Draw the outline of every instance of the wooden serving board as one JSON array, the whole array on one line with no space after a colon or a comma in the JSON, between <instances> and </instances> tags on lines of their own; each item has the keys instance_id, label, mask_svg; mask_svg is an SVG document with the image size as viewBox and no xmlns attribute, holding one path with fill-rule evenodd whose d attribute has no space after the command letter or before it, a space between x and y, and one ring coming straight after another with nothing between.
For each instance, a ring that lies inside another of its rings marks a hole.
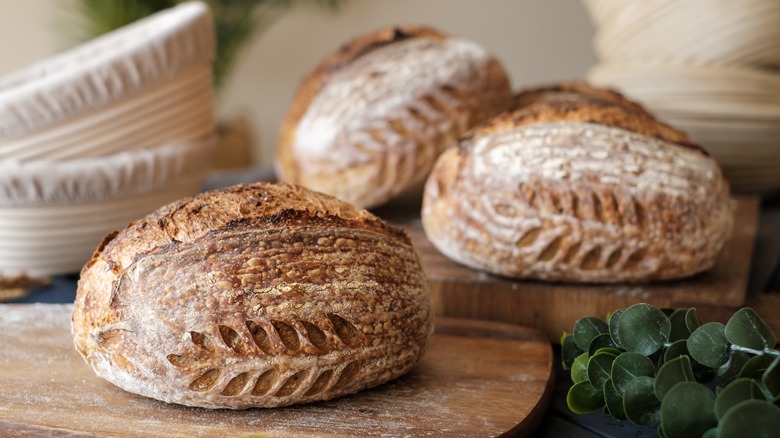
<instances>
[{"instance_id":1,"label":"wooden serving board","mask_svg":"<svg viewBox=\"0 0 780 438\"><path fill-rule=\"evenodd\" d=\"M74 349L70 331L71 305L53 304L7 305L0 305L0 436L231 436L314 436L335 437L358 436L466 436L531 435L541 419L551 398L553 365L552 346L538 331L508 324L440 318L429 348L421 362L409 374L381 386L331 401L277 409L253 409L242 411L200 409L168 404L128 393L97 377Z\"/></svg>"},{"instance_id":2,"label":"wooden serving board","mask_svg":"<svg viewBox=\"0 0 780 438\"><path fill-rule=\"evenodd\" d=\"M558 342L563 331L571 331L576 320L584 316L595 316L605 319L607 313L640 302L645 302L660 307L696 307L703 320L721 320L745 303L753 246L756 234L759 206L758 198L740 197L734 200L735 221L731 238L726 244L715 266L707 272L688 279L642 284L583 284L517 280L491 275L456 263L439 252L426 237L419 216L420 206L412 203L389 205L375 211L379 216L407 230L420 256L431 286L433 300L437 315L462 318L472 318L505 322L538 328L552 340Z\"/></svg>"}]
</instances>

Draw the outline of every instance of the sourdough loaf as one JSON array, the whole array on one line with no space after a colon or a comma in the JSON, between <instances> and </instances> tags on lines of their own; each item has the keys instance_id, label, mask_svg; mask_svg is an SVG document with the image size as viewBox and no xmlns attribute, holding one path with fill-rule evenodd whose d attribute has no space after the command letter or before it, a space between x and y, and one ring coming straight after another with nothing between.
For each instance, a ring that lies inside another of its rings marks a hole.
<instances>
[{"instance_id":1,"label":"sourdough loaf","mask_svg":"<svg viewBox=\"0 0 780 438\"><path fill-rule=\"evenodd\" d=\"M328 399L380 384L407 372L423 355L432 330L432 314L426 281L417 256L406 234L363 210L328 196L290 185L264 183L208 192L170 204L108 236L82 270L71 324L76 348L98 375L128 391L168 402L211 408L273 407Z\"/></svg>"},{"instance_id":2,"label":"sourdough loaf","mask_svg":"<svg viewBox=\"0 0 780 438\"><path fill-rule=\"evenodd\" d=\"M691 276L712 266L731 230L732 218L728 186L716 162L682 133L653 119L643 108L612 91L594 88L582 83L566 83L519 93L511 110L479 126L462 138L459 146L442 154L425 186L422 215L425 232L436 247L452 259L475 268L510 277L583 282L630 282Z\"/></svg>"},{"instance_id":3,"label":"sourdough loaf","mask_svg":"<svg viewBox=\"0 0 780 438\"><path fill-rule=\"evenodd\" d=\"M419 192L437 157L447 148L457 144L457 138L472 126L506 109L512 100L508 77L499 61L475 43L445 35L433 29L420 27L394 27L355 38L327 57L304 79L283 123L277 150L276 171L281 180L292 182L341 198L366 208L379 205L404 192Z\"/></svg>"}]
</instances>

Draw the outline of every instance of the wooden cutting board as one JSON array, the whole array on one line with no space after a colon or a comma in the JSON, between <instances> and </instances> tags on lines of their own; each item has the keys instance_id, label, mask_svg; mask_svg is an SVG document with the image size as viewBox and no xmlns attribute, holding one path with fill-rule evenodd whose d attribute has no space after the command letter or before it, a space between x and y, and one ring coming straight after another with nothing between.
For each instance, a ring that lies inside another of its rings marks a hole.
<instances>
[{"instance_id":1,"label":"wooden cutting board","mask_svg":"<svg viewBox=\"0 0 780 438\"><path fill-rule=\"evenodd\" d=\"M733 201L735 220L731 238L726 244L716 265L706 273L684 280L659 282L646 284L602 284L596 285L519 280L514 280L477 271L452 261L438 251L425 236L419 216L420 205L413 202L391 204L375 211L379 216L407 230L420 256L431 286L436 315L499 321L537 328L557 343L563 331L571 331L576 320L584 316L596 316L604 319L608 313L643 301L659 307L695 307L704 321L725 319L745 303L753 246L756 234L759 206L758 197L738 197Z\"/></svg>"},{"instance_id":2,"label":"wooden cutting board","mask_svg":"<svg viewBox=\"0 0 780 438\"><path fill-rule=\"evenodd\" d=\"M74 350L70 332L71 305L52 304L14 305L0 305L0 423L0 436L214 436L225 437L252 436L461 436L531 435L541 419L551 398L553 361L551 345L538 331L508 324L440 318L430 346L423 359L410 373L384 385L339 399L295 407L238 411L191 408L163 403L126 392L98 378Z\"/></svg>"}]
</instances>

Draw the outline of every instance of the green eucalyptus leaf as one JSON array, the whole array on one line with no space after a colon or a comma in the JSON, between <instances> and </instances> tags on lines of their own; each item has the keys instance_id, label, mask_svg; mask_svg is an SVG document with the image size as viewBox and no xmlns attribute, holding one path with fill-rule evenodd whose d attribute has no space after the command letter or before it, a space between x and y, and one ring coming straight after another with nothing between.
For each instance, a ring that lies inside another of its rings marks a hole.
<instances>
[{"instance_id":1,"label":"green eucalyptus leaf","mask_svg":"<svg viewBox=\"0 0 780 438\"><path fill-rule=\"evenodd\" d=\"M768 368L772 361L772 358L767 355L757 355L750 358L743 366L738 376L739 377L757 378Z\"/></svg>"},{"instance_id":2,"label":"green eucalyptus leaf","mask_svg":"<svg viewBox=\"0 0 780 438\"><path fill-rule=\"evenodd\" d=\"M630 306L620 316L617 327L621 344L627 351L640 353L647 356L659 350L669 338L671 330L671 323L666 315L660 310L653 306L643 303Z\"/></svg>"},{"instance_id":3,"label":"green eucalyptus leaf","mask_svg":"<svg viewBox=\"0 0 780 438\"><path fill-rule=\"evenodd\" d=\"M595 388L602 388L605 381L609 381L612 364L616 357L615 355L607 353L603 353L590 357L587 364L587 371L588 379Z\"/></svg>"},{"instance_id":4,"label":"green eucalyptus leaf","mask_svg":"<svg viewBox=\"0 0 780 438\"><path fill-rule=\"evenodd\" d=\"M715 394L705 386L697 382L685 381L676 384L666 393L661 404L661 426L666 436L670 438L678 438L699 437L707 431L718 424L714 414Z\"/></svg>"},{"instance_id":5,"label":"green eucalyptus leaf","mask_svg":"<svg viewBox=\"0 0 780 438\"><path fill-rule=\"evenodd\" d=\"M722 417L718 425L718 438L741 438L748 437L752 438L763 437L777 437L780 432L780 408L770 403L754 399L744 401L730 408Z\"/></svg>"},{"instance_id":6,"label":"green eucalyptus leaf","mask_svg":"<svg viewBox=\"0 0 780 438\"><path fill-rule=\"evenodd\" d=\"M730 383L717 393L715 404L715 414L717 419L721 420L722 418L729 409L746 400L756 399L759 400L765 400L762 390L756 382L749 378L739 378Z\"/></svg>"},{"instance_id":7,"label":"green eucalyptus leaf","mask_svg":"<svg viewBox=\"0 0 780 438\"><path fill-rule=\"evenodd\" d=\"M726 325L725 335L729 342L733 344L757 350L763 350L767 347L773 347L776 342L775 336L771 329L752 308L742 308L733 314Z\"/></svg>"},{"instance_id":8,"label":"green eucalyptus leaf","mask_svg":"<svg viewBox=\"0 0 780 438\"><path fill-rule=\"evenodd\" d=\"M687 341L687 347L692 358L706 366L713 368L717 368L724 364L728 361L730 354L730 346L725 334L725 326L717 322L711 322L702 325L691 334Z\"/></svg>"},{"instance_id":9,"label":"green eucalyptus leaf","mask_svg":"<svg viewBox=\"0 0 780 438\"><path fill-rule=\"evenodd\" d=\"M668 347L666 349L664 353L664 362L666 362L680 356L684 355L691 356L687 349L687 340L682 339L674 342ZM714 370L699 363L692 358L691 358L691 364L696 381L703 383L711 381L715 375Z\"/></svg>"},{"instance_id":10,"label":"green eucalyptus leaf","mask_svg":"<svg viewBox=\"0 0 780 438\"><path fill-rule=\"evenodd\" d=\"M608 414L618 420L623 420L627 419L625 413L623 402L623 398L616 390L611 380L605 381L602 389Z\"/></svg>"},{"instance_id":11,"label":"green eucalyptus leaf","mask_svg":"<svg viewBox=\"0 0 780 438\"><path fill-rule=\"evenodd\" d=\"M564 332L564 334L561 339L561 353L563 369L566 370L570 369L576 357L583 353L583 351L576 344L572 335Z\"/></svg>"},{"instance_id":12,"label":"green eucalyptus leaf","mask_svg":"<svg viewBox=\"0 0 780 438\"><path fill-rule=\"evenodd\" d=\"M723 383L727 383L739 376L742 369L749 359L749 357L746 353L739 351L733 351L727 362L717 369L717 374Z\"/></svg>"},{"instance_id":13,"label":"green eucalyptus leaf","mask_svg":"<svg viewBox=\"0 0 780 438\"><path fill-rule=\"evenodd\" d=\"M601 389L596 389L587 381L581 381L573 385L568 391L566 400L568 406L571 411L577 414L583 414L592 412L604 406L604 398Z\"/></svg>"},{"instance_id":14,"label":"green eucalyptus leaf","mask_svg":"<svg viewBox=\"0 0 780 438\"><path fill-rule=\"evenodd\" d=\"M589 346L595 337L601 334L609 332L608 325L596 317L584 317L577 321L573 329L573 335L576 345L583 351L588 351Z\"/></svg>"},{"instance_id":15,"label":"green eucalyptus leaf","mask_svg":"<svg viewBox=\"0 0 780 438\"><path fill-rule=\"evenodd\" d=\"M603 333L595 337L591 342L588 349L588 353L592 356L595 355L597 350L604 348L616 348L616 346L612 340L611 336L607 333Z\"/></svg>"},{"instance_id":16,"label":"green eucalyptus leaf","mask_svg":"<svg viewBox=\"0 0 780 438\"><path fill-rule=\"evenodd\" d=\"M736 312L726 325L714 322L701 325L695 309L659 309L643 302L609 314L606 322L594 317L585 317L577 321L571 334L564 332L561 338L562 366L571 370L571 377L574 383L567 395L567 404L572 412L580 414L602 409L604 414L645 426L656 424L659 436L677 437L698 436L713 437L780 436L780 360L774 347L776 339L771 330L755 311L746 307ZM717 372L719 378L715 393L702 383L714 378Z\"/></svg>"},{"instance_id":17,"label":"green eucalyptus leaf","mask_svg":"<svg viewBox=\"0 0 780 438\"><path fill-rule=\"evenodd\" d=\"M583 353L576 357L571 367L571 378L574 383L577 383L588 380L587 369L587 365L589 357L587 353Z\"/></svg>"},{"instance_id":18,"label":"green eucalyptus leaf","mask_svg":"<svg viewBox=\"0 0 780 438\"><path fill-rule=\"evenodd\" d=\"M620 309L609 315L608 322L609 333L615 345L622 348L622 344L621 343L618 335L617 324L620 317L624 311L624 309Z\"/></svg>"},{"instance_id":19,"label":"green eucalyptus leaf","mask_svg":"<svg viewBox=\"0 0 780 438\"><path fill-rule=\"evenodd\" d=\"M685 355L689 355L687 347L687 339L680 339L670 343L672 344L665 350L663 358L665 363L677 357Z\"/></svg>"},{"instance_id":20,"label":"green eucalyptus leaf","mask_svg":"<svg viewBox=\"0 0 780 438\"><path fill-rule=\"evenodd\" d=\"M691 333L697 329L701 324L699 319L695 308L691 308L687 310L685 319L688 330Z\"/></svg>"},{"instance_id":21,"label":"green eucalyptus leaf","mask_svg":"<svg viewBox=\"0 0 780 438\"><path fill-rule=\"evenodd\" d=\"M680 340L687 339L691 333L687 325L686 317L688 309L676 309L669 317L671 324L671 331L668 339L672 342Z\"/></svg>"},{"instance_id":22,"label":"green eucalyptus leaf","mask_svg":"<svg viewBox=\"0 0 780 438\"><path fill-rule=\"evenodd\" d=\"M626 385L623 395L624 403L624 408L627 419L636 424L647 426L658 423L660 416L660 402L655 395L653 391L653 378L645 376L641 376L636 378Z\"/></svg>"},{"instance_id":23,"label":"green eucalyptus leaf","mask_svg":"<svg viewBox=\"0 0 780 438\"><path fill-rule=\"evenodd\" d=\"M603 353L613 354L611 355L617 356L625 352L615 348L604 347L606 348L601 348L597 350L594 354L595 355Z\"/></svg>"},{"instance_id":24,"label":"green eucalyptus leaf","mask_svg":"<svg viewBox=\"0 0 780 438\"><path fill-rule=\"evenodd\" d=\"M655 367L652 361L645 356L638 353L627 352L618 356L613 362L611 372L611 378L614 386L618 394L623 394L627 385L636 378L644 376L651 377L655 374Z\"/></svg>"},{"instance_id":25,"label":"green eucalyptus leaf","mask_svg":"<svg viewBox=\"0 0 780 438\"><path fill-rule=\"evenodd\" d=\"M780 355L774 358L771 364L762 375L762 382L764 386L776 400L780 394Z\"/></svg>"},{"instance_id":26,"label":"green eucalyptus leaf","mask_svg":"<svg viewBox=\"0 0 780 438\"><path fill-rule=\"evenodd\" d=\"M666 394L675 386L681 382L691 382L695 380L689 357L687 355L683 355L666 362L659 370L654 381L654 391L659 400L663 400Z\"/></svg>"}]
</instances>

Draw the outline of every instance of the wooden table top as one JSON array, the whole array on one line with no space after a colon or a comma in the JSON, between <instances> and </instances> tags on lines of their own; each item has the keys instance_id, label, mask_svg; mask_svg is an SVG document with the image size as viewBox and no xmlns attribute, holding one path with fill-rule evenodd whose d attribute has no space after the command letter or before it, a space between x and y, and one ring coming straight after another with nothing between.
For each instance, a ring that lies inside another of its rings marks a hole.
<instances>
[{"instance_id":1,"label":"wooden table top","mask_svg":"<svg viewBox=\"0 0 780 438\"><path fill-rule=\"evenodd\" d=\"M273 409L226 410L194 408L161 402L124 391L98 377L75 350L70 331L72 304L0 304L0 343L5 351L0 359L0 435L57 436L67 433L100 436L248 436L306 436L329 437L364 436L464 436L531 435L546 412L552 390L553 356L550 342L537 330L504 323L461 319L437 318L435 331L425 355L409 373L382 385L328 401Z\"/></svg>"},{"instance_id":2,"label":"wooden table top","mask_svg":"<svg viewBox=\"0 0 780 438\"><path fill-rule=\"evenodd\" d=\"M776 314L780 314L780 231L780 197L770 202L765 202L761 207L749 278L747 304L755 307L759 307ZM565 397L571 383L566 372L560 370L559 351L557 347L553 350L556 355L554 361L556 368L555 385L551 402L536 432L536 436L545 437L569 437L656 436L655 429L638 427L626 422L617 422L599 412L586 415L577 415L570 412L566 406ZM31 303L37 302L66 303L72 302L75 296L77 276L75 275L54 277L51 285L37 288L29 295L16 301ZM264 174L251 171L245 174L230 174L220 180L211 182L213 188L247 180L260 180Z\"/></svg>"}]
</instances>

